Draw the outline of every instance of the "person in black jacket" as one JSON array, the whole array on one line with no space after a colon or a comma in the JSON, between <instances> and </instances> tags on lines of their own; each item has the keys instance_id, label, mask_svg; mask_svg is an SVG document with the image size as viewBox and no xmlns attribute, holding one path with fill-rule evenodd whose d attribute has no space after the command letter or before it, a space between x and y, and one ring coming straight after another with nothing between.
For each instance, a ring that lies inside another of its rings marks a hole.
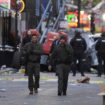
<instances>
[{"instance_id":1,"label":"person in black jacket","mask_svg":"<svg viewBox=\"0 0 105 105\"><path fill-rule=\"evenodd\" d=\"M37 39L38 40L39 39L35 36L32 36L31 42L27 43L26 44L23 48L23 49L25 52L27 58L27 62L26 65L27 63L28 77L28 87L30 91L29 95L30 93L32 96L34 90L36 94L37 93L38 93L39 84L40 74L40 58L43 53L42 45L38 43Z\"/></svg>"},{"instance_id":2,"label":"person in black jacket","mask_svg":"<svg viewBox=\"0 0 105 105\"><path fill-rule=\"evenodd\" d=\"M87 47L85 39L81 37L81 33L80 32L76 32L74 37L71 39L70 44L72 46L74 54L73 53L74 57L73 57L73 63L75 67L77 67L77 64L78 64L79 69L78 69L81 72L81 76L84 76L83 64L82 66L83 59L85 55L85 51ZM76 76L76 68L75 69L73 69L73 76ZM78 63L77 63L78 62Z\"/></svg>"},{"instance_id":3,"label":"person in black jacket","mask_svg":"<svg viewBox=\"0 0 105 105\"><path fill-rule=\"evenodd\" d=\"M98 77L101 77L103 69L105 74L105 33L104 31L101 35L101 38L99 38L96 44L95 48L97 52L98 59L98 63L99 63L97 70L98 68ZM104 66L104 70L103 68Z\"/></svg>"},{"instance_id":4,"label":"person in black jacket","mask_svg":"<svg viewBox=\"0 0 105 105\"><path fill-rule=\"evenodd\" d=\"M63 95L61 94L66 95L68 80L68 78L70 69L70 65L72 61L72 57L73 51L71 47L67 44L65 38L61 37L60 42L59 40L59 45L54 49L50 57L50 63L51 65L53 60L54 60L56 64L56 70L58 77L58 96L59 96ZM50 69L50 64L49 67Z\"/></svg>"}]
</instances>

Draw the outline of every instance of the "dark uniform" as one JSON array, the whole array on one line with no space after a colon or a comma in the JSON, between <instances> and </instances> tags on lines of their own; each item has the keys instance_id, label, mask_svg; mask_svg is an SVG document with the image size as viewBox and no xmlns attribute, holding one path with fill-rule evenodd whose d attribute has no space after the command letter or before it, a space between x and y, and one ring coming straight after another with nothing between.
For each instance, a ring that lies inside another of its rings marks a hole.
<instances>
[{"instance_id":1,"label":"dark uniform","mask_svg":"<svg viewBox=\"0 0 105 105\"><path fill-rule=\"evenodd\" d=\"M51 48L51 52L50 52L51 54L54 50L59 44L59 39L57 39L53 41ZM56 64L54 60L53 59L52 65L53 69L52 67L53 71L57 72L56 71ZM56 74L57 76L57 73Z\"/></svg>"},{"instance_id":2,"label":"dark uniform","mask_svg":"<svg viewBox=\"0 0 105 105\"><path fill-rule=\"evenodd\" d=\"M72 54L72 49L68 44L67 46L66 41L63 39L61 39L58 46L54 49L51 55L50 62L50 63L54 60L56 64L56 70L58 77L58 94L60 97L63 92L63 95L66 95L68 80L68 78L70 69L70 65L72 61L72 56L73 52ZM63 44L62 40L64 40L65 41Z\"/></svg>"},{"instance_id":3,"label":"dark uniform","mask_svg":"<svg viewBox=\"0 0 105 105\"><path fill-rule=\"evenodd\" d=\"M74 55L73 60L74 66L77 67L77 62L78 60L79 71L80 71L82 76L84 76L84 72L82 63L85 55L84 53L87 47L85 39L82 38L79 32L76 32L75 36L73 36L75 37L71 39L70 43L73 49L74 54L72 55ZM73 69L73 76L77 75L76 74L76 69L77 68Z\"/></svg>"},{"instance_id":4,"label":"dark uniform","mask_svg":"<svg viewBox=\"0 0 105 105\"><path fill-rule=\"evenodd\" d=\"M43 52L42 50L42 46L37 42L35 38L37 37L35 36L33 36L32 39L32 41L28 43L24 46L24 51L26 51L27 62L28 76L28 85L30 92L30 94L33 94L33 88L36 93L39 92L37 90L39 87L40 71L40 57ZM34 79L33 78L34 75ZM35 79L35 81L33 80ZM34 40L36 41L33 41Z\"/></svg>"},{"instance_id":5,"label":"dark uniform","mask_svg":"<svg viewBox=\"0 0 105 105\"><path fill-rule=\"evenodd\" d=\"M103 69L105 74L105 33L102 33L102 37L99 39L98 40L95 47L97 51L98 61L99 64L97 70L98 68L98 76L101 77ZM104 70L103 68L104 66Z\"/></svg>"}]
</instances>

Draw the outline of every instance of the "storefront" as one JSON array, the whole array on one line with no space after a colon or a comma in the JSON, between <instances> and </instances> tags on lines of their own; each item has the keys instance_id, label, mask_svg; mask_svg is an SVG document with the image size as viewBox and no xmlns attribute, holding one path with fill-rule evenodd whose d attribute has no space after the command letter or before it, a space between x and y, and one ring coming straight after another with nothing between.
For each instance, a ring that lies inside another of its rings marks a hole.
<instances>
[{"instance_id":1,"label":"storefront","mask_svg":"<svg viewBox=\"0 0 105 105\"><path fill-rule=\"evenodd\" d=\"M8 67L12 66L11 65L14 52L14 49L15 37L13 36L14 28L12 27L16 26L13 24L15 24L13 16L12 18L13 13L11 9L10 11L10 0L0 0L0 58L1 58L0 62L0 66L5 65Z\"/></svg>"}]
</instances>

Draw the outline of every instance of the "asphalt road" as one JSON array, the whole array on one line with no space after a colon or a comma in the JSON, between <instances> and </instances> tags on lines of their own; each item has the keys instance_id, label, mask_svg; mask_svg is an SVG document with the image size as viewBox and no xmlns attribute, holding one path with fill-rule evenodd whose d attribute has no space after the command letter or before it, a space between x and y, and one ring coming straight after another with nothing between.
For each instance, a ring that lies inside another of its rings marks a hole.
<instances>
[{"instance_id":1,"label":"asphalt road","mask_svg":"<svg viewBox=\"0 0 105 105\"><path fill-rule=\"evenodd\" d=\"M67 96L57 96L57 78L54 73L41 73L41 78L39 92L38 94L35 94L31 96L30 97L29 92L27 86L27 77L24 77L23 74L2 75L0 75L0 105L103 105L102 96L96 95L101 92L102 88L105 84L105 79L103 75L100 79L100 77L96 77L96 74L85 74L90 77L90 83L88 84L82 83L84 84L77 83L76 80L81 78L80 74L77 74L77 76L73 78L71 73L69 77L69 82L68 87Z\"/></svg>"}]
</instances>

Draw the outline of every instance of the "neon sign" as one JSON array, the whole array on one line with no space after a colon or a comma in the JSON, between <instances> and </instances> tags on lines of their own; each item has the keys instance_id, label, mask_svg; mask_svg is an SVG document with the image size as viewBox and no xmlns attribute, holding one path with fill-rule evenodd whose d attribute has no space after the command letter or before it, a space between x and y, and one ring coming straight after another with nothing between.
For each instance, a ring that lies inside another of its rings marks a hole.
<instances>
[{"instance_id":1,"label":"neon sign","mask_svg":"<svg viewBox=\"0 0 105 105\"><path fill-rule=\"evenodd\" d=\"M11 0L11 8L12 10L16 10L17 9L17 11L21 13L22 12L24 11L25 7L25 5L24 0L17 0L17 3L16 0ZM17 8L16 7L17 4Z\"/></svg>"},{"instance_id":2,"label":"neon sign","mask_svg":"<svg viewBox=\"0 0 105 105\"><path fill-rule=\"evenodd\" d=\"M18 10L19 12L23 12L24 8L25 8L25 4L23 0L18 0L17 5L18 3Z\"/></svg>"}]
</instances>

